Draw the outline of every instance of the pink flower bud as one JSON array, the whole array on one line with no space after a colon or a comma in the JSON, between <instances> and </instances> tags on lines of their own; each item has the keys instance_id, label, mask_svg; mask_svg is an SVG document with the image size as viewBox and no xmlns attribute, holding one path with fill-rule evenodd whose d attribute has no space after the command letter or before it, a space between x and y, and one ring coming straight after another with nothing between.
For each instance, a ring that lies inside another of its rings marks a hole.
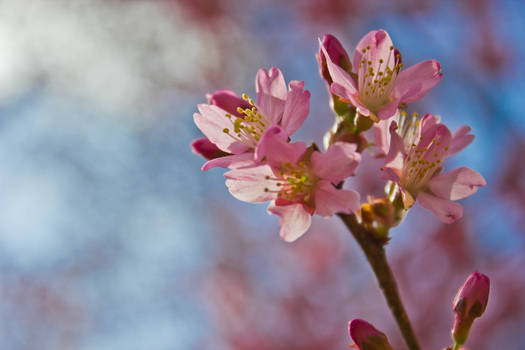
<instances>
[{"instance_id":1,"label":"pink flower bud","mask_svg":"<svg viewBox=\"0 0 525 350\"><path fill-rule=\"evenodd\" d=\"M480 317L484 312L487 306L490 286L490 281L487 276L477 272L473 272L467 279L456 295L453 302L453 308L455 316L454 326L452 330L452 337L456 344L460 345L464 344L468 337L469 331L475 318Z\"/></svg>"},{"instance_id":2,"label":"pink flower bud","mask_svg":"<svg viewBox=\"0 0 525 350\"><path fill-rule=\"evenodd\" d=\"M351 338L352 338L359 350L393 350L386 336L381 332L377 330L374 326L367 322L363 320L357 319L353 319L348 325Z\"/></svg>"},{"instance_id":3,"label":"pink flower bud","mask_svg":"<svg viewBox=\"0 0 525 350\"><path fill-rule=\"evenodd\" d=\"M193 152L209 160L229 155L221 150L207 138L205 137L203 138L195 139L191 144Z\"/></svg>"}]
</instances>

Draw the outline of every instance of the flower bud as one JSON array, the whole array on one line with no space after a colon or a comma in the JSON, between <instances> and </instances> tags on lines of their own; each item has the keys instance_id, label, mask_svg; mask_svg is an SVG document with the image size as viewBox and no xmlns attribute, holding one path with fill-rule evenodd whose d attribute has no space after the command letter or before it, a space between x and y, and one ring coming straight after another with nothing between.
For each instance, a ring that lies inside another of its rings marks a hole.
<instances>
[{"instance_id":1,"label":"flower bud","mask_svg":"<svg viewBox=\"0 0 525 350\"><path fill-rule=\"evenodd\" d=\"M196 139L191 143L191 145L193 152L209 160L221 157L228 155L228 153L222 151L206 137L202 138Z\"/></svg>"},{"instance_id":2,"label":"flower bud","mask_svg":"<svg viewBox=\"0 0 525 350\"><path fill-rule=\"evenodd\" d=\"M453 339L457 345L463 345L468 337L469 331L475 318L480 317L484 312L487 306L490 286L490 281L487 276L477 272L473 272L467 279L456 295L453 302L453 308L455 315L454 325L451 333Z\"/></svg>"},{"instance_id":3,"label":"flower bud","mask_svg":"<svg viewBox=\"0 0 525 350\"><path fill-rule=\"evenodd\" d=\"M381 332L377 330L374 326L367 322L363 320L357 319L353 319L349 324L349 332L352 339L355 343L359 350L393 350L386 336Z\"/></svg>"}]
</instances>

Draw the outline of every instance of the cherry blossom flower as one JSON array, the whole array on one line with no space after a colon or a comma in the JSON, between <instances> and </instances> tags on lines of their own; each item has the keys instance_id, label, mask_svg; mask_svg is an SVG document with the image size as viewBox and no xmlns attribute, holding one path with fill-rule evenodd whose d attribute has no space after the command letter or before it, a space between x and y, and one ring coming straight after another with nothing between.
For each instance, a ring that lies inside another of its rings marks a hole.
<instances>
[{"instance_id":1,"label":"cherry blossom flower","mask_svg":"<svg viewBox=\"0 0 525 350\"><path fill-rule=\"evenodd\" d=\"M390 140L383 136L384 141L389 144L389 149L382 172L382 177L396 183L400 191L405 209L411 208L417 197L422 206L430 210L444 223L451 223L462 217L462 208L459 204L452 202L469 196L477 192L478 187L486 185L486 181L479 173L466 167L457 168L447 173L441 174L443 160L455 154L465 147L472 141L474 136L469 134L470 128L466 126L459 128L453 135L445 125L439 122L437 117L427 113L420 121L414 115L412 119L406 118L406 114L400 114L398 119L399 125L394 119L389 126ZM381 126L385 128L386 123Z\"/></svg>"},{"instance_id":2,"label":"cherry blossom flower","mask_svg":"<svg viewBox=\"0 0 525 350\"><path fill-rule=\"evenodd\" d=\"M211 144L215 145L217 149L228 154L210 160L203 165L202 169L207 170L214 167L236 168L248 165L254 161L260 161L254 154L262 137L268 129L275 125L281 126L283 132L282 137L287 138L291 135L301 126L309 112L309 103L310 95L309 91L304 89L304 82L290 81L288 91L282 74L278 68L273 67L268 71L261 69L257 72L256 83L257 103L244 94L239 98L234 92L227 90L222 90L208 96L209 104L198 104L199 113L194 113L194 120L197 126L204 134ZM203 150L195 146L195 140L193 147L196 152L205 155ZM203 145L205 141L200 141L197 146ZM211 149L207 142L207 149Z\"/></svg>"},{"instance_id":3,"label":"cherry blossom flower","mask_svg":"<svg viewBox=\"0 0 525 350\"><path fill-rule=\"evenodd\" d=\"M311 217L314 213L323 217L329 217L339 212L348 214L359 210L359 194L353 190L339 189L334 187L348 176L352 175L360 160L360 154L356 152L356 145L340 142L334 144L324 153L315 150L311 147L307 148L304 142L289 143L283 138L282 133L287 133L277 126L267 131L260 145L261 155L264 159L263 164L229 171L224 175L227 179L226 184L231 194L238 199L246 202L257 203L271 201L267 209L269 213L280 216L281 229L280 234L285 241L292 242L301 236L310 227Z\"/></svg>"},{"instance_id":4,"label":"cherry blossom flower","mask_svg":"<svg viewBox=\"0 0 525 350\"><path fill-rule=\"evenodd\" d=\"M387 32L382 29L370 32L362 38L355 50L353 57L353 71L349 73L346 67L340 64L345 60L334 61L334 53L330 54L330 47L326 41L320 43L321 50L325 57L328 70L332 79L331 92L347 102L355 106L362 115L367 116L376 121L392 117L396 112L400 104L406 104L419 100L440 81L442 76L440 65L436 60L428 60L402 70L401 55L394 46ZM339 58L346 55L340 53Z\"/></svg>"},{"instance_id":5,"label":"cherry blossom flower","mask_svg":"<svg viewBox=\"0 0 525 350\"><path fill-rule=\"evenodd\" d=\"M393 350L385 334L377 330L374 326L367 322L363 320L359 319L355 319L350 322L348 326L350 335L356 346L359 350Z\"/></svg>"}]
</instances>

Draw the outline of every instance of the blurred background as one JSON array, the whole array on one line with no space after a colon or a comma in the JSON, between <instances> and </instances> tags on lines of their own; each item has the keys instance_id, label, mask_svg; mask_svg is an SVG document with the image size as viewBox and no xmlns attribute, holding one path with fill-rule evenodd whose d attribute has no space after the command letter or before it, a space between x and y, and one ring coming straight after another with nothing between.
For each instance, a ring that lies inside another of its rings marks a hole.
<instances>
[{"instance_id":1,"label":"blurred background","mask_svg":"<svg viewBox=\"0 0 525 350\"><path fill-rule=\"evenodd\" d=\"M448 162L448 170L462 164L482 172L489 185L461 203L466 215L455 224L443 226L431 213L416 206L401 226L392 230L388 253L409 313L425 349L440 349L448 344L453 317L451 303L456 290L474 269L489 275L493 283L487 314L473 326L468 349L525 349L525 254L525 64L525 2L508 0L400 0L396 1L316 0L265 1L201 0L0 0L0 350L216 349L286 350L345 349L349 343L347 320L363 317L387 334L397 350L405 347L362 253L339 220L315 218L311 230L293 245L279 240L277 218L266 215L265 206L239 202L228 194L220 168L202 174L203 160L190 152L190 141L201 135L191 119L197 104L205 101L205 93L225 88L254 95L254 74L261 67L279 66L287 80L303 80L312 93L311 114L295 138L319 143L333 120L324 83L319 77L316 60L317 38L328 32L337 35L349 51L368 30L387 29L407 66L431 58L441 61L444 77L439 85L409 111L438 113L451 129L469 123L477 137L469 148ZM383 183L377 179L380 163L371 161L360 168L352 185L363 193L381 194Z\"/></svg>"}]
</instances>

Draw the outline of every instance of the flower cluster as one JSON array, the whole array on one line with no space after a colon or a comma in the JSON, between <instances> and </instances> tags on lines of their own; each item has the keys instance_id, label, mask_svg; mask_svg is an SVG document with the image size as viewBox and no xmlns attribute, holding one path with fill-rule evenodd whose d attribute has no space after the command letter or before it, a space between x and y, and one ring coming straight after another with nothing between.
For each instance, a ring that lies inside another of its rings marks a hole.
<instances>
[{"instance_id":1,"label":"flower cluster","mask_svg":"<svg viewBox=\"0 0 525 350\"><path fill-rule=\"evenodd\" d=\"M225 175L227 187L232 195L241 200L252 203L269 202L268 212L280 216L281 236L286 241L294 241L309 228L312 214L328 217L338 213L355 213L366 227L384 231L400 222L405 213L417 201L425 208L429 209L443 222L450 223L462 217L462 207L454 201L470 196L487 183L480 174L466 167L461 167L449 172L442 172L445 159L455 154L472 142L474 137L466 125L453 133L432 114L407 116L407 105L420 99L442 79L440 64L435 60L429 60L404 69L400 53L385 30L376 30L365 35L354 50L352 60L335 36L327 35L321 40L317 58L321 75L328 85L331 98L331 106L336 115L334 129L327 134L324 153L314 145L308 146L303 142L292 142L291 137L300 127L309 113L310 94L302 81L291 81L287 87L282 72L275 67L258 71L255 85L256 101L243 94L239 96L228 90L221 90L208 95L208 104L200 104L193 118L196 124L206 137L193 141L193 150L207 159L202 170L219 167L230 169ZM359 193L342 187L344 180L353 175L366 149L386 160L378 176L388 181L384 199L371 199L361 207ZM387 215L380 216L373 210L378 208Z\"/></svg>"}]
</instances>

